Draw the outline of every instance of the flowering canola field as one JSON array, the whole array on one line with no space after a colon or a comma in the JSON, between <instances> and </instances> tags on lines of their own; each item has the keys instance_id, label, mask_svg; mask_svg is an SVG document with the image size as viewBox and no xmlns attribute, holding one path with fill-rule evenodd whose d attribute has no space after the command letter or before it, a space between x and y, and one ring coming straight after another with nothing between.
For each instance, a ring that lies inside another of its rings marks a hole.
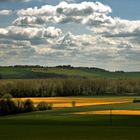
<instances>
[{"instance_id":1,"label":"flowering canola field","mask_svg":"<svg viewBox=\"0 0 140 140\"><path fill-rule=\"evenodd\" d=\"M14 99L19 99L23 101L25 101L27 99L31 99L34 103L36 105L40 102L44 101L42 102L52 103L53 105L53 107L72 107L72 103L73 101L75 102L75 106L83 106L100 105L112 104L127 103L132 102L133 99L129 97L100 97L102 98L94 97L90 97L92 98L86 97L39 97L37 98L16 98Z\"/></svg>"}]
</instances>

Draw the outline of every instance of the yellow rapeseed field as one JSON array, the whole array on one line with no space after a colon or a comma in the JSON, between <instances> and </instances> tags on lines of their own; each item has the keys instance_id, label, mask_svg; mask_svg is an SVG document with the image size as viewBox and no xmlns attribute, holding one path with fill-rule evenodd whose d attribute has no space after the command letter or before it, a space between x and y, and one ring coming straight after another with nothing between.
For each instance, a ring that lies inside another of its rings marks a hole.
<instances>
[{"instance_id":1,"label":"yellow rapeseed field","mask_svg":"<svg viewBox=\"0 0 140 140\"><path fill-rule=\"evenodd\" d=\"M81 114L85 115L83 114L89 114L102 115L107 115L111 113L111 114L116 115L140 115L140 110L110 110L112 111L108 110L102 110L98 111L94 111L82 112L77 112L72 114L76 114L83 115Z\"/></svg>"},{"instance_id":2,"label":"yellow rapeseed field","mask_svg":"<svg viewBox=\"0 0 140 140\"><path fill-rule=\"evenodd\" d=\"M16 98L14 99L19 99L23 101L25 101L27 99L31 99L34 103L36 105L40 102L44 101L45 102L52 103L53 105L53 107L72 107L72 103L74 100L76 104L74 105L77 106L85 106L96 105L111 104L123 103L127 103L132 102L132 98L126 97L120 97L116 98L115 96L115 98L111 97L95 98L97 97L93 98L75 97L41 97L39 98Z\"/></svg>"}]
</instances>

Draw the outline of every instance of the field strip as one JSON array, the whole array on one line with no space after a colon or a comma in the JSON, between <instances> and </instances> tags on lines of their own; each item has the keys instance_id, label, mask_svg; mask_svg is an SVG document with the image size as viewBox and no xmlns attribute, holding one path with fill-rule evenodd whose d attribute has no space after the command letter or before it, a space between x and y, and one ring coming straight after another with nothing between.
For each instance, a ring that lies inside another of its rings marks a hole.
<instances>
[{"instance_id":1,"label":"field strip","mask_svg":"<svg viewBox=\"0 0 140 140\"><path fill-rule=\"evenodd\" d=\"M140 110L110 110L112 111L108 110L101 110L99 111L95 111L81 112L71 113L73 114L77 114L82 115L87 114L88 115L92 114L97 115L109 115L111 113L113 115L140 115Z\"/></svg>"},{"instance_id":2,"label":"field strip","mask_svg":"<svg viewBox=\"0 0 140 140\"><path fill-rule=\"evenodd\" d=\"M130 102L125 101L123 102L100 102L96 103L90 102L92 103L89 102L85 103L87 102L83 103L78 102L74 105L78 107L87 106L100 105L106 105L113 104L117 104L128 103ZM53 103L53 107L72 107L72 103L71 102L69 103L65 103L62 102L58 103Z\"/></svg>"},{"instance_id":3,"label":"field strip","mask_svg":"<svg viewBox=\"0 0 140 140\"><path fill-rule=\"evenodd\" d=\"M72 104L73 101L75 101L75 106L79 107L81 106L85 106L100 105L115 104L128 103L132 102L132 99L128 98L122 98L124 99L117 98L119 99L109 98L75 98L71 97L73 98L69 97L71 98L67 97L45 97L43 98L15 98L15 100L17 99L21 99L19 100L25 101L27 99L31 99L34 103L36 106L39 102L43 102L52 103L53 107L70 107L74 106Z\"/></svg>"}]
</instances>

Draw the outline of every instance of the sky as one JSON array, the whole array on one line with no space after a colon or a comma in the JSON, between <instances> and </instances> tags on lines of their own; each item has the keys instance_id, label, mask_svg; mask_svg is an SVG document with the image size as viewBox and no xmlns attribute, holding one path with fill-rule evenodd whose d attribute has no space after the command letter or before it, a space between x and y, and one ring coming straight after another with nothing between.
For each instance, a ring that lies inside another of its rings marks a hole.
<instances>
[{"instance_id":1,"label":"sky","mask_svg":"<svg viewBox=\"0 0 140 140\"><path fill-rule=\"evenodd\" d=\"M140 71L140 4L140 0L97 0L64 0L66 1L58 0L0 0L0 65L40 65L47 66L66 65L92 67L97 67L112 71L118 70L131 71Z\"/></svg>"}]
</instances>

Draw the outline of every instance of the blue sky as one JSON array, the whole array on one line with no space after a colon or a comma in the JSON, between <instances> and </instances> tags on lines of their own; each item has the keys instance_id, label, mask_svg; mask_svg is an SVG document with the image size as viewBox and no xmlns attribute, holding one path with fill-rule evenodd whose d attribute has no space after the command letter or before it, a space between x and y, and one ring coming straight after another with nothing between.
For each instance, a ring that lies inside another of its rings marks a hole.
<instances>
[{"instance_id":1,"label":"blue sky","mask_svg":"<svg viewBox=\"0 0 140 140\"><path fill-rule=\"evenodd\" d=\"M99 0L90 0L86 1L80 0L68 0L66 1L56 0L0 0L0 65L33 64L46 65L53 66L51 65L70 64L76 66L94 66L112 70L140 71L140 38L139 40L140 32L140 1L138 0Z\"/></svg>"}]
</instances>

